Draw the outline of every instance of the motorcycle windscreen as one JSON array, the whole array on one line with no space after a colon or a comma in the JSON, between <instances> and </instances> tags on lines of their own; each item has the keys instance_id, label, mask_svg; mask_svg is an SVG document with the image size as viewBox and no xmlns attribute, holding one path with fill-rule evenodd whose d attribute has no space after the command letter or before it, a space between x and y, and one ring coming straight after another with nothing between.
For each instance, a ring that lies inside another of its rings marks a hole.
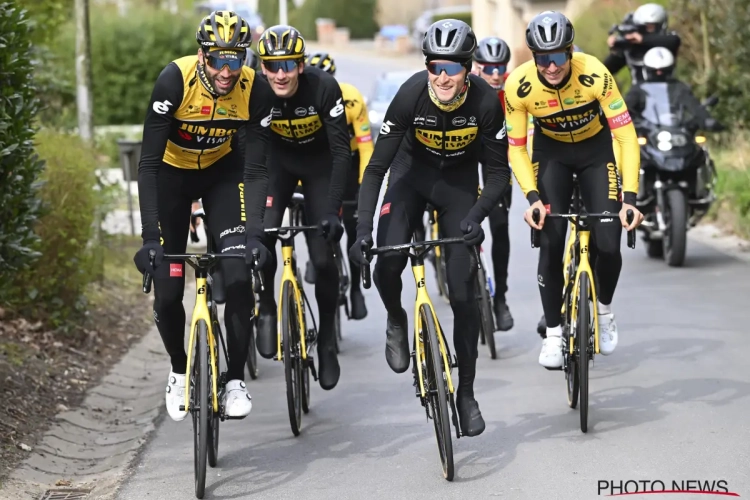
<instances>
[{"instance_id":1,"label":"motorcycle windscreen","mask_svg":"<svg viewBox=\"0 0 750 500\"><path fill-rule=\"evenodd\" d=\"M670 92L670 84L666 82L643 82L641 88L645 94L645 106L641 116L652 124L667 127L678 127L682 125L685 113L683 105L679 102L678 97L675 92Z\"/></svg>"}]
</instances>

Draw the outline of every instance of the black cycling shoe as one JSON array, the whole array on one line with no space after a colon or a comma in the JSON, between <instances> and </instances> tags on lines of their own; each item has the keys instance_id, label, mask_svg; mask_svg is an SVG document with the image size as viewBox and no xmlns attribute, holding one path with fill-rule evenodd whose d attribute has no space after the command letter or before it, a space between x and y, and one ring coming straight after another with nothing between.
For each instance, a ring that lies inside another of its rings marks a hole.
<instances>
[{"instance_id":1,"label":"black cycling shoe","mask_svg":"<svg viewBox=\"0 0 750 500\"><path fill-rule=\"evenodd\" d=\"M256 344L258 352L264 359L271 359L277 354L278 348L277 323L277 318L276 307L266 309L261 303L259 310L256 338ZM266 312L270 309L271 312Z\"/></svg>"},{"instance_id":2,"label":"black cycling shoe","mask_svg":"<svg viewBox=\"0 0 750 500\"><path fill-rule=\"evenodd\" d=\"M403 373L409 368L410 362L410 354L408 338L408 318L405 310L401 308L401 313L397 317L393 317L389 314L387 320L387 335L385 352L388 364L393 371L397 373Z\"/></svg>"},{"instance_id":3,"label":"black cycling shoe","mask_svg":"<svg viewBox=\"0 0 750 500\"><path fill-rule=\"evenodd\" d=\"M544 315L543 314L537 326L537 331L538 333L543 339L546 338L546 320Z\"/></svg>"},{"instance_id":4,"label":"black cycling shoe","mask_svg":"<svg viewBox=\"0 0 750 500\"><path fill-rule=\"evenodd\" d=\"M310 284L315 284L316 275L314 267L310 261L308 261L306 265L305 273L304 277L304 281Z\"/></svg>"},{"instance_id":5,"label":"black cycling shoe","mask_svg":"<svg viewBox=\"0 0 750 500\"><path fill-rule=\"evenodd\" d=\"M456 403L462 435L470 437L476 436L482 434L485 429L485 423L477 402L473 396L463 396L459 390Z\"/></svg>"},{"instance_id":6,"label":"black cycling shoe","mask_svg":"<svg viewBox=\"0 0 750 500\"><path fill-rule=\"evenodd\" d=\"M507 331L511 329L514 325L514 321L512 316L506 303L505 302L497 301L494 305L494 311L497 324L499 331Z\"/></svg>"},{"instance_id":7,"label":"black cycling shoe","mask_svg":"<svg viewBox=\"0 0 750 500\"><path fill-rule=\"evenodd\" d=\"M364 297L362 292L359 288L355 288L351 290L351 318L357 320L364 319L367 315L367 310Z\"/></svg>"},{"instance_id":8,"label":"black cycling shoe","mask_svg":"<svg viewBox=\"0 0 750 500\"><path fill-rule=\"evenodd\" d=\"M340 366L338 362L337 354L335 349L335 345L318 344L317 350L319 367L318 370L319 383L322 389L327 390L333 389L338 383L340 376Z\"/></svg>"}]
</instances>

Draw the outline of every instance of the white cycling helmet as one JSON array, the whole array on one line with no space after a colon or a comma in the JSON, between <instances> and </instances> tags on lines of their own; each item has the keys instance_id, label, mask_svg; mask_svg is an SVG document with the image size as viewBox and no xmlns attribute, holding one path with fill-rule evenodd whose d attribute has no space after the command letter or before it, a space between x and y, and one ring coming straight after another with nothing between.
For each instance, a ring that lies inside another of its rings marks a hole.
<instances>
[{"instance_id":1,"label":"white cycling helmet","mask_svg":"<svg viewBox=\"0 0 750 500\"><path fill-rule=\"evenodd\" d=\"M654 47L647 51L643 58L643 75L645 81L664 81L671 76L674 69L675 61L674 55L669 49L662 47Z\"/></svg>"},{"instance_id":2,"label":"white cycling helmet","mask_svg":"<svg viewBox=\"0 0 750 500\"><path fill-rule=\"evenodd\" d=\"M660 30L666 30L667 26L667 13L663 6L653 3L649 3L641 6L636 9L633 15L633 21L636 25L643 26L650 24L656 24L660 26Z\"/></svg>"}]
</instances>

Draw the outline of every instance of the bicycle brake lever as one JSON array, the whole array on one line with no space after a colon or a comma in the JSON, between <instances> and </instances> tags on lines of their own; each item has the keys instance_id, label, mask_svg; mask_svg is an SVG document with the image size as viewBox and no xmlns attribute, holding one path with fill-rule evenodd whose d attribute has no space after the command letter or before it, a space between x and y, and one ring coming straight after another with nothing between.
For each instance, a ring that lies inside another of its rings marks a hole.
<instances>
[{"instance_id":1,"label":"bicycle brake lever","mask_svg":"<svg viewBox=\"0 0 750 500\"><path fill-rule=\"evenodd\" d=\"M541 236L540 231L532 227L531 230L531 248L538 248L540 245L540 238ZM538 223L540 219L540 214L539 209L534 209L532 213L532 218L534 223Z\"/></svg>"},{"instance_id":2,"label":"bicycle brake lever","mask_svg":"<svg viewBox=\"0 0 750 500\"><path fill-rule=\"evenodd\" d=\"M152 282L152 278L151 274L147 271L143 273L142 289L143 293L150 294ZM149 249L149 258L150 264L152 268L155 260L156 252L154 249Z\"/></svg>"},{"instance_id":3,"label":"bicycle brake lever","mask_svg":"<svg viewBox=\"0 0 750 500\"><path fill-rule=\"evenodd\" d=\"M634 229L627 231L627 243L629 248L634 249L636 244L635 227ZM632 210L628 210L626 213L626 219L629 225L631 224L634 218L634 214Z\"/></svg>"},{"instance_id":4,"label":"bicycle brake lever","mask_svg":"<svg viewBox=\"0 0 750 500\"><path fill-rule=\"evenodd\" d=\"M259 266L259 257L260 253L258 248L254 248L251 253L253 261L253 272L257 278L260 284L261 291L265 290L263 275L258 268Z\"/></svg>"},{"instance_id":5,"label":"bicycle brake lever","mask_svg":"<svg viewBox=\"0 0 750 500\"><path fill-rule=\"evenodd\" d=\"M369 246L366 241L362 240L361 243L361 251L364 258L365 262L361 267L361 277L364 289L369 289L371 286L371 273L369 259Z\"/></svg>"}]
</instances>

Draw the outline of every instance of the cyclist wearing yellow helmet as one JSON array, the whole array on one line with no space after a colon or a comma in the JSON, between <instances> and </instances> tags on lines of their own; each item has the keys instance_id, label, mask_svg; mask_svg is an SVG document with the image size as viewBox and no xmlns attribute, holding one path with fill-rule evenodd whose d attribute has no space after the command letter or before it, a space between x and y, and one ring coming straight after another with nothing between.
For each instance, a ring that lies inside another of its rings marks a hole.
<instances>
[{"instance_id":1,"label":"cyclist wearing yellow helmet","mask_svg":"<svg viewBox=\"0 0 750 500\"><path fill-rule=\"evenodd\" d=\"M156 81L144 124L142 152L138 176L143 245L133 258L140 272L148 272L154 277L154 319L172 363L166 390L166 404L170 418L181 422L187 413L178 409L184 398L187 357L184 349L185 313L182 303L185 280L183 261L164 262L164 253L181 254L186 250L192 200L202 199L207 211L208 225L219 251L247 252L249 258L251 248L260 250L261 266L270 254L261 242L263 231L262 220L267 188L266 152L268 144L272 94L269 84L243 65L252 31L241 17L230 11L216 11L205 17L198 27L196 38L200 47L197 54L176 59L165 67ZM228 383L222 401L229 416L244 417L252 410L251 400L243 380L253 311L253 296L245 263L234 259L221 260L220 268L224 277L226 297L225 318L228 341ZM232 140L240 128L245 128L244 141ZM152 265L149 256L151 250L157 252Z\"/></svg>"},{"instance_id":2,"label":"cyclist wearing yellow helmet","mask_svg":"<svg viewBox=\"0 0 750 500\"><path fill-rule=\"evenodd\" d=\"M344 197L344 201L353 203L358 199L359 187L366 167L373 152L373 144L367 107L360 91L352 84L339 82L345 104L352 159L352 169L348 175ZM359 279L350 279L351 317L356 320L364 319L367 315L367 310ZM348 204L343 207L343 216L344 226L347 237L347 248L354 244L356 236L356 205ZM319 68L335 77L336 69L335 61L328 53L320 52L307 56L306 65ZM350 261L350 276L355 278L360 276L360 265ZM305 280L314 284L314 270L308 261Z\"/></svg>"},{"instance_id":3,"label":"cyclist wearing yellow helmet","mask_svg":"<svg viewBox=\"0 0 750 500\"><path fill-rule=\"evenodd\" d=\"M264 75L276 95L272 98L271 143L269 170L270 181L264 222L267 228L278 226L300 180L305 199L305 213L311 222L327 223L331 229L326 233L312 234L307 241L317 277L315 291L320 317L318 346L319 370L319 383L324 390L333 389L338 382L340 371L335 346L335 315L338 304L338 273L332 250L323 237L330 242L338 242L344 232L339 218L351 159L344 102L340 87L334 78L322 70L304 65L305 42L299 31L290 26L273 26L262 34L258 43L258 53ZM272 278L276 269L275 251L271 253L266 272L265 289L260 295L257 348L262 357L271 358L277 352L277 309ZM266 242L269 249L275 246L275 237L269 236Z\"/></svg>"}]
</instances>

